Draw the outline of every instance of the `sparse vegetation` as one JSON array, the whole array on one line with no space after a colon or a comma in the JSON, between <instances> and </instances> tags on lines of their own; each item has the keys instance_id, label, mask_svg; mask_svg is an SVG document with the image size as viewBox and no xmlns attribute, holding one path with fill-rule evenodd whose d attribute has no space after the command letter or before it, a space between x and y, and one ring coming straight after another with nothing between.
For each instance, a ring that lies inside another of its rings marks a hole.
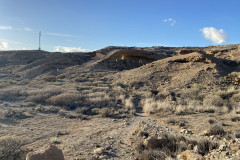
<instances>
[{"instance_id":1,"label":"sparse vegetation","mask_svg":"<svg viewBox=\"0 0 240 160\"><path fill-rule=\"evenodd\" d=\"M24 157L21 157L21 148L23 144L23 142L20 137L14 136L3 136L1 137L0 138L0 160L11 160L20 159Z\"/></svg>"},{"instance_id":2,"label":"sparse vegetation","mask_svg":"<svg viewBox=\"0 0 240 160\"><path fill-rule=\"evenodd\" d=\"M30 101L31 102L43 104L46 103L46 100L51 97L54 96L58 95L62 93L62 90L59 88L46 88L37 90L29 91L29 98L28 96L27 101Z\"/></svg>"},{"instance_id":3,"label":"sparse vegetation","mask_svg":"<svg viewBox=\"0 0 240 160\"><path fill-rule=\"evenodd\" d=\"M0 100L11 101L16 101L22 98L24 98L28 96L28 93L26 91L16 88L4 88L6 89L1 89L0 94Z\"/></svg>"},{"instance_id":4,"label":"sparse vegetation","mask_svg":"<svg viewBox=\"0 0 240 160\"><path fill-rule=\"evenodd\" d=\"M176 159L179 154L187 150L194 150L194 153L207 157L209 152L219 151L218 146L223 143L227 145L231 143L238 144L240 113L239 66L235 66L235 57L225 58L234 53L228 51L223 45L224 51L218 48L214 52L214 47L193 49L194 53L189 51L185 54L179 56L178 51L184 49L176 47L129 48L121 47L117 49L112 47L86 54L74 53L65 54L57 53L54 57L51 53L39 51L29 54L25 51L18 55L22 62L17 62L9 56L15 56L17 52L0 55L10 58L10 63L0 67L0 136L0 156L5 155L4 159L12 160L19 159L21 151L21 142L14 136L7 137L2 135L18 133L17 134L31 137L26 148L42 146L46 142L54 144L61 143L64 153L68 153L66 159L80 159L84 157L88 159L110 159L115 155L123 159ZM93 147L102 148L102 154L94 154ZM136 154L129 153L132 148L136 145ZM146 143L152 137L155 143L150 145ZM208 50L215 54L206 56ZM7 149L8 145L12 146L13 150ZM39 60L35 57L40 55ZM101 55L95 58L97 54ZM233 154L232 150L229 154Z\"/></svg>"}]
</instances>

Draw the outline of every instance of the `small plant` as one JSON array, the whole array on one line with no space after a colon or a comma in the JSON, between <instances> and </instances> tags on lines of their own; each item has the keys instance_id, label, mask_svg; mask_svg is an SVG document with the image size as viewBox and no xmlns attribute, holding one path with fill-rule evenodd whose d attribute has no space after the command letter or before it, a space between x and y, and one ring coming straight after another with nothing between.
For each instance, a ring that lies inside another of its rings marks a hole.
<instances>
[{"instance_id":1,"label":"small plant","mask_svg":"<svg viewBox=\"0 0 240 160\"><path fill-rule=\"evenodd\" d=\"M202 84L198 83L195 83L191 84L192 89L193 88L196 88L201 89L203 87Z\"/></svg>"},{"instance_id":2,"label":"small plant","mask_svg":"<svg viewBox=\"0 0 240 160\"><path fill-rule=\"evenodd\" d=\"M211 126L209 134L212 135L221 135L221 136L225 135L225 132L223 128L222 127L218 125L213 125L215 126Z\"/></svg>"},{"instance_id":3,"label":"small plant","mask_svg":"<svg viewBox=\"0 0 240 160\"><path fill-rule=\"evenodd\" d=\"M175 125L177 122L175 119L171 118L170 117L167 121L168 125L169 124Z\"/></svg>"},{"instance_id":4,"label":"small plant","mask_svg":"<svg viewBox=\"0 0 240 160\"><path fill-rule=\"evenodd\" d=\"M186 125L186 121L180 121L179 124L180 127L184 127Z\"/></svg>"},{"instance_id":5,"label":"small plant","mask_svg":"<svg viewBox=\"0 0 240 160\"><path fill-rule=\"evenodd\" d=\"M231 121L234 122L240 121L240 117L238 116L233 116L232 118L231 116Z\"/></svg>"},{"instance_id":6,"label":"small plant","mask_svg":"<svg viewBox=\"0 0 240 160\"><path fill-rule=\"evenodd\" d=\"M209 124L211 124L215 123L215 120L211 119L208 120Z\"/></svg>"},{"instance_id":7,"label":"small plant","mask_svg":"<svg viewBox=\"0 0 240 160\"><path fill-rule=\"evenodd\" d=\"M108 108L103 108L99 111L99 115L102 117L106 117L110 116L110 109Z\"/></svg>"}]
</instances>

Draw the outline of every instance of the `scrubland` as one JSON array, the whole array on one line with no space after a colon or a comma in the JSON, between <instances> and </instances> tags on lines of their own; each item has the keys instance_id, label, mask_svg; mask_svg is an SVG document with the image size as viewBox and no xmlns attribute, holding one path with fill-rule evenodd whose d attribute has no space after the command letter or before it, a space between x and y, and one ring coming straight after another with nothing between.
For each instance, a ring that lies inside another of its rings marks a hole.
<instances>
[{"instance_id":1,"label":"scrubland","mask_svg":"<svg viewBox=\"0 0 240 160\"><path fill-rule=\"evenodd\" d=\"M175 48L167 47L137 48L109 47L92 53L71 53L67 54L38 51L12 51L0 53L1 64L0 71L0 159L25 159L26 154L47 144L51 143L62 149L65 159L73 160L80 159L141 159L145 160L156 159L183 159L190 156L201 159L235 159L240 156L240 97L239 81L240 77L239 70L239 48L237 44L228 46L211 46L204 48ZM95 149L102 149L102 153L96 153Z\"/></svg>"}]
</instances>

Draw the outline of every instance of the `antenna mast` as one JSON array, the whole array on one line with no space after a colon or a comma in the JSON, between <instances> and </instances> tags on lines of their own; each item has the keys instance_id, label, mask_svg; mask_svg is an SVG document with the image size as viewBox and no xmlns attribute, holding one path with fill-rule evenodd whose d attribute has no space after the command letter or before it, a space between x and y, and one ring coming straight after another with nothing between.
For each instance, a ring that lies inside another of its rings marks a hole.
<instances>
[{"instance_id":1,"label":"antenna mast","mask_svg":"<svg viewBox=\"0 0 240 160\"><path fill-rule=\"evenodd\" d=\"M39 33L39 49L37 50L41 50L41 30Z\"/></svg>"}]
</instances>

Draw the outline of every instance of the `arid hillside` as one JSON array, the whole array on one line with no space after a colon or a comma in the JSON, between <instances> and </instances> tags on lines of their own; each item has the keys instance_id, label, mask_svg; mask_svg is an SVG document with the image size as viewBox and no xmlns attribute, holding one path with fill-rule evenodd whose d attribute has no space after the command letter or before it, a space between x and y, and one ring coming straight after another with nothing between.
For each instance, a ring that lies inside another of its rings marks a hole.
<instances>
[{"instance_id":1,"label":"arid hillside","mask_svg":"<svg viewBox=\"0 0 240 160\"><path fill-rule=\"evenodd\" d=\"M0 160L7 159L25 159L27 152L35 151L49 143L54 145L61 149L66 160L95 159L141 159L145 160L160 159L240 159L240 45L226 45L224 46L192 47L147 47L143 48L135 47L108 47L88 53L65 53L28 50L24 51L0 51ZM10 149L5 149L7 144Z\"/></svg>"}]
</instances>

